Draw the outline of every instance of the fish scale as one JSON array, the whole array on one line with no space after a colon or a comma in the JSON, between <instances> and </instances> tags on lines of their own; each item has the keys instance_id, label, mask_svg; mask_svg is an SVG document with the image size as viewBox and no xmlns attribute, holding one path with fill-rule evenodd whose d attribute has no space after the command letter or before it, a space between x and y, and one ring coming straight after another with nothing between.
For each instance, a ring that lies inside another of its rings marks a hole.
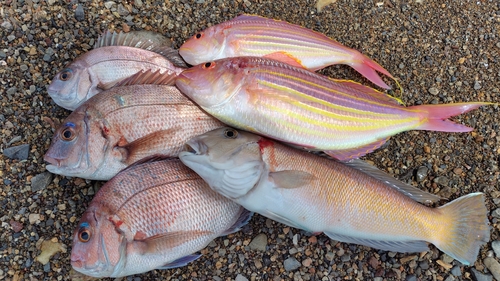
<instances>
[{"instance_id":1,"label":"fish scale","mask_svg":"<svg viewBox=\"0 0 500 281\"><path fill-rule=\"evenodd\" d=\"M75 270L94 277L119 277L148 271L166 266L180 266L175 261L202 249L215 238L237 230L249 220L252 214L237 204L211 190L199 176L181 163L178 159L165 159L157 161L149 160L133 165L109 181L99 190L83 215L75 232L71 256L72 264ZM81 231L88 231L90 237L89 241L81 241L78 236ZM178 232L177 236L167 236Z\"/></svg>"}]
</instances>

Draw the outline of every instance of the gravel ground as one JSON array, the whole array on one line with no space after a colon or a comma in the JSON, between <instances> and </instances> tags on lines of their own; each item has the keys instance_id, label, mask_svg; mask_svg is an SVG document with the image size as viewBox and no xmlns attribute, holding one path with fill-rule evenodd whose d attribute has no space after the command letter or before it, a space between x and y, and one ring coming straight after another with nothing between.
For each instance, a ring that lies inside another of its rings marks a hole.
<instances>
[{"instance_id":1,"label":"gravel ground","mask_svg":"<svg viewBox=\"0 0 500 281\"><path fill-rule=\"evenodd\" d=\"M105 29L120 30L154 30L172 38L174 47L179 47L184 40L205 27L230 19L243 12L281 19L317 30L370 56L399 78L404 89L403 99L407 105L469 101L500 102L500 4L499 0L453 1L424 0L416 1L337 1L317 14L314 0L287 1L255 0L180 1L132 0L122 3L81 0L4 0L0 5L0 86L1 91L0 196L0 280L89 280L71 270L69 259L72 235L80 216L102 183L52 175L46 171L43 157L54 131L49 123L64 119L70 113L55 105L45 90L55 74L74 58L90 49L98 35ZM400 179L430 191L450 200L475 191L485 192L492 226L491 241L481 251L474 266L464 267L433 247L426 253L393 253L332 241L323 235L311 236L306 232L284 226L258 215L240 232L215 240L203 252L203 257L186 267L137 275L125 280L312 280L489 280L500 275L497 259L500 255L499 235L500 203L499 177L500 141L498 122L499 108L495 106L487 106L454 119L475 128L474 133L452 134L418 131L399 134L391 139L388 145L365 158ZM348 66L333 66L322 72L333 77L353 79L369 83Z\"/></svg>"}]
</instances>

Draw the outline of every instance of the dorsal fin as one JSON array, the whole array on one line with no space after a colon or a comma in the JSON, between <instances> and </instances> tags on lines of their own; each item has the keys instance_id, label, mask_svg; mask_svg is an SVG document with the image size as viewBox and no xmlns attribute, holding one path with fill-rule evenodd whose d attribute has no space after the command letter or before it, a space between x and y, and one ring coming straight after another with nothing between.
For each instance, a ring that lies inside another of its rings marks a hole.
<instances>
[{"instance_id":1,"label":"dorsal fin","mask_svg":"<svg viewBox=\"0 0 500 281\"><path fill-rule=\"evenodd\" d=\"M369 164L359 159L355 159L342 163L350 167L358 170L383 182L392 188L398 191L414 200L418 202L425 203L437 202L441 199L439 196L423 191L418 188L405 183L400 181L386 173L380 170L376 167Z\"/></svg>"},{"instance_id":2,"label":"dorsal fin","mask_svg":"<svg viewBox=\"0 0 500 281\"><path fill-rule=\"evenodd\" d=\"M159 33L150 31L131 31L126 33L124 32L110 32L109 30L105 30L99 37L94 45L94 49L96 48L110 46L126 46L139 48L147 50L151 50L155 48L162 47L171 47L171 40L164 36Z\"/></svg>"},{"instance_id":3,"label":"dorsal fin","mask_svg":"<svg viewBox=\"0 0 500 281\"><path fill-rule=\"evenodd\" d=\"M169 46L161 46L159 47L155 47L151 49L151 51L161 55L168 59L174 66L182 68L188 68L189 66L180 55L178 51L179 50L174 49Z\"/></svg>"},{"instance_id":4,"label":"dorsal fin","mask_svg":"<svg viewBox=\"0 0 500 281\"><path fill-rule=\"evenodd\" d=\"M114 87L122 86L139 85L144 85L148 84L157 85L164 85L173 86L175 83L175 79L177 75L174 73L164 73L162 74L160 70L153 71L151 70L146 70L144 71L140 71L133 75L117 83Z\"/></svg>"}]
</instances>

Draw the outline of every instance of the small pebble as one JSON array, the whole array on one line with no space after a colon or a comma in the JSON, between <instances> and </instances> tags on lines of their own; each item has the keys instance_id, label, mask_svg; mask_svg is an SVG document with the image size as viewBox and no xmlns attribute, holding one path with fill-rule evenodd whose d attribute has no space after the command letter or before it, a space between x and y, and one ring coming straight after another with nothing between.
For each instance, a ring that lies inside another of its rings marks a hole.
<instances>
[{"instance_id":1,"label":"small pebble","mask_svg":"<svg viewBox=\"0 0 500 281\"><path fill-rule=\"evenodd\" d=\"M249 246L251 250L265 251L267 246L267 237L266 235L261 233L262 234L257 235L250 243Z\"/></svg>"},{"instance_id":2,"label":"small pebble","mask_svg":"<svg viewBox=\"0 0 500 281\"><path fill-rule=\"evenodd\" d=\"M474 84L473 88L475 89L473 90L478 90L482 88L482 87L479 81L475 81Z\"/></svg>"},{"instance_id":3,"label":"small pebble","mask_svg":"<svg viewBox=\"0 0 500 281\"><path fill-rule=\"evenodd\" d=\"M498 258L500 258L500 241L498 240L494 240L496 241L493 241L491 245L494 252L495 252L495 256Z\"/></svg>"},{"instance_id":4,"label":"small pebble","mask_svg":"<svg viewBox=\"0 0 500 281\"><path fill-rule=\"evenodd\" d=\"M31 180L31 189L34 193L35 192L45 189L51 182L53 177L53 174L49 172L45 172L34 176Z\"/></svg>"},{"instance_id":5,"label":"small pebble","mask_svg":"<svg viewBox=\"0 0 500 281\"><path fill-rule=\"evenodd\" d=\"M491 212L491 215L495 218L500 218L500 208L499 208L495 209L495 210Z\"/></svg>"},{"instance_id":6,"label":"small pebble","mask_svg":"<svg viewBox=\"0 0 500 281\"><path fill-rule=\"evenodd\" d=\"M235 279L235 281L248 281L248 279L242 275L240 274L238 274Z\"/></svg>"},{"instance_id":7,"label":"small pebble","mask_svg":"<svg viewBox=\"0 0 500 281\"><path fill-rule=\"evenodd\" d=\"M284 267L286 271L293 271L299 268L302 265L293 257L289 257L291 258L287 258L284 262Z\"/></svg>"},{"instance_id":8,"label":"small pebble","mask_svg":"<svg viewBox=\"0 0 500 281\"><path fill-rule=\"evenodd\" d=\"M11 88L7 89L6 93L7 95L11 95L11 96L15 94L17 90L17 88L15 87L9 87Z\"/></svg>"},{"instance_id":9,"label":"small pebble","mask_svg":"<svg viewBox=\"0 0 500 281\"><path fill-rule=\"evenodd\" d=\"M432 88L428 88L430 89L428 90L430 94L435 95L436 95L440 92L439 91L437 88L433 87L430 87Z\"/></svg>"},{"instance_id":10,"label":"small pebble","mask_svg":"<svg viewBox=\"0 0 500 281\"><path fill-rule=\"evenodd\" d=\"M75 12L75 18L79 21L83 21L85 17L84 13L84 9L82 5L80 4L79 4L76 9Z\"/></svg>"},{"instance_id":11,"label":"small pebble","mask_svg":"<svg viewBox=\"0 0 500 281\"><path fill-rule=\"evenodd\" d=\"M425 166L420 166L417 171L416 174L416 180L417 182L421 182L425 180L427 177L429 169Z\"/></svg>"},{"instance_id":12,"label":"small pebble","mask_svg":"<svg viewBox=\"0 0 500 281\"><path fill-rule=\"evenodd\" d=\"M483 260L484 265L485 265L488 269L496 280L500 280L500 264L495 258L491 257L488 257Z\"/></svg>"},{"instance_id":13,"label":"small pebble","mask_svg":"<svg viewBox=\"0 0 500 281\"><path fill-rule=\"evenodd\" d=\"M447 186L449 182L448 178L444 176L440 176L435 178L434 179L433 181L438 184L443 186Z\"/></svg>"},{"instance_id":14,"label":"small pebble","mask_svg":"<svg viewBox=\"0 0 500 281\"><path fill-rule=\"evenodd\" d=\"M10 224L14 232L20 232L23 228L23 224L17 221L12 220L11 219Z\"/></svg>"},{"instance_id":15,"label":"small pebble","mask_svg":"<svg viewBox=\"0 0 500 281\"><path fill-rule=\"evenodd\" d=\"M40 222L40 215L38 214L29 214L29 223L32 224L32 225L37 223Z\"/></svg>"},{"instance_id":16,"label":"small pebble","mask_svg":"<svg viewBox=\"0 0 500 281\"><path fill-rule=\"evenodd\" d=\"M17 146L11 147L4 149L3 154L7 157L11 159L23 160L27 160L30 147L29 143Z\"/></svg>"},{"instance_id":17,"label":"small pebble","mask_svg":"<svg viewBox=\"0 0 500 281\"><path fill-rule=\"evenodd\" d=\"M462 275L461 271L460 266L456 265L451 269L451 274L453 274L453 275L458 277Z\"/></svg>"},{"instance_id":18,"label":"small pebble","mask_svg":"<svg viewBox=\"0 0 500 281\"><path fill-rule=\"evenodd\" d=\"M415 275L408 275L406 279L406 281L417 281L417 279Z\"/></svg>"},{"instance_id":19,"label":"small pebble","mask_svg":"<svg viewBox=\"0 0 500 281\"><path fill-rule=\"evenodd\" d=\"M480 272L474 268L471 268L471 272L472 274L473 280L478 281L492 281L493 279L493 277L492 276L488 274L484 274Z\"/></svg>"}]
</instances>

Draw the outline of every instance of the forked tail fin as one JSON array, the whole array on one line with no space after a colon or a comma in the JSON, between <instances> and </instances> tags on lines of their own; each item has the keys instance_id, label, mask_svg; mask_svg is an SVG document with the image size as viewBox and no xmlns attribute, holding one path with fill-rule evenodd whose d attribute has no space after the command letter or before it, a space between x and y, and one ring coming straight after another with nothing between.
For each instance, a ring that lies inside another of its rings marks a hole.
<instances>
[{"instance_id":1,"label":"forked tail fin","mask_svg":"<svg viewBox=\"0 0 500 281\"><path fill-rule=\"evenodd\" d=\"M414 129L419 130L424 130L448 132L468 132L473 130L473 128L453 122L454 121L447 120L447 118L465 113L478 108L484 105L489 105L493 103L485 102L471 102L469 103L456 103L448 104L426 105L421 105L408 107L408 109L421 112L423 117L421 125Z\"/></svg>"},{"instance_id":2,"label":"forked tail fin","mask_svg":"<svg viewBox=\"0 0 500 281\"><path fill-rule=\"evenodd\" d=\"M389 77L394 80L396 79L385 69L377 63L371 59L361 53L357 53L349 65L369 80L378 86L385 89L391 89L391 87L386 84L381 78L378 74L377 71Z\"/></svg>"},{"instance_id":3,"label":"forked tail fin","mask_svg":"<svg viewBox=\"0 0 500 281\"><path fill-rule=\"evenodd\" d=\"M438 208L449 223L450 227L446 229L446 233L439 235L433 243L441 250L455 259L466 265L473 264L476 260L481 246L490 240L490 227L488 226L487 211L485 204L483 193L472 193L459 198L443 206Z\"/></svg>"}]
</instances>

